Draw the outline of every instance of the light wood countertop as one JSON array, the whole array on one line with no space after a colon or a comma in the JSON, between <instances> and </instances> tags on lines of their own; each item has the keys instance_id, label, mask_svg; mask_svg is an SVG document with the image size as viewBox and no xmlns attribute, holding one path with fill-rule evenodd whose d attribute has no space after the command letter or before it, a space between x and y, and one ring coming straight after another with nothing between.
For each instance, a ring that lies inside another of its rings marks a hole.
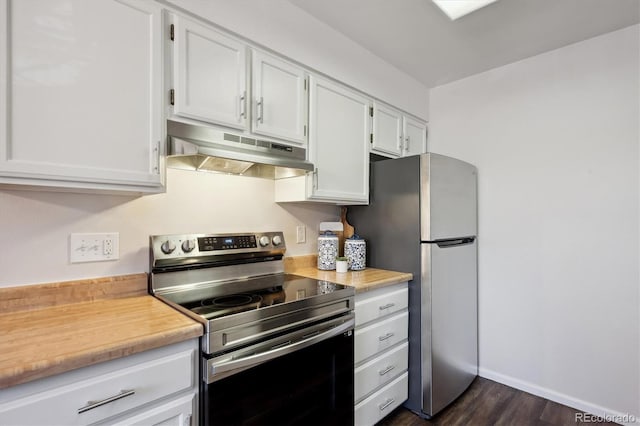
<instances>
[{"instance_id":1,"label":"light wood countertop","mask_svg":"<svg viewBox=\"0 0 640 426\"><path fill-rule=\"evenodd\" d=\"M118 277L0 289L0 354L0 389L26 382L201 336L203 332L202 325L147 294L146 273Z\"/></svg>"},{"instance_id":2,"label":"light wood countertop","mask_svg":"<svg viewBox=\"0 0 640 426\"><path fill-rule=\"evenodd\" d=\"M198 337L204 333L202 325L147 294L147 274L135 274L123 276L6 288L0 289L0 389L163 346ZM287 272L320 280L324 280L355 287L357 293L412 280L412 274L371 268L339 274L334 271L317 270L315 255L284 258Z\"/></svg>"},{"instance_id":3,"label":"light wood countertop","mask_svg":"<svg viewBox=\"0 0 640 426\"><path fill-rule=\"evenodd\" d=\"M349 271L345 273L338 273L334 270L328 271L319 270L316 266L316 256L314 255L285 258L285 268L286 272L293 274L355 287L357 293L363 292L382 287L408 281L413 279L413 275L409 273L391 271L373 268L369 268L359 271Z\"/></svg>"}]
</instances>

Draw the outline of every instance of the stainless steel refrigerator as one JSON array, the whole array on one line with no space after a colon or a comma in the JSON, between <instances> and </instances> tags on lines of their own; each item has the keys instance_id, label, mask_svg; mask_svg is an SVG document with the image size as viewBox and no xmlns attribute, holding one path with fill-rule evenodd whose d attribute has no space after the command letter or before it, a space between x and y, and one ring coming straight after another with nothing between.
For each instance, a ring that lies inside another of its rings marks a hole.
<instances>
[{"instance_id":1,"label":"stainless steel refrigerator","mask_svg":"<svg viewBox=\"0 0 640 426\"><path fill-rule=\"evenodd\" d=\"M477 304L477 170L473 165L453 158L431 153L422 155L371 162L370 205L349 207L348 219L358 234L367 240L367 266L413 273L413 280L409 282L409 398L405 406L425 418L435 415L465 391L478 374Z\"/></svg>"}]
</instances>

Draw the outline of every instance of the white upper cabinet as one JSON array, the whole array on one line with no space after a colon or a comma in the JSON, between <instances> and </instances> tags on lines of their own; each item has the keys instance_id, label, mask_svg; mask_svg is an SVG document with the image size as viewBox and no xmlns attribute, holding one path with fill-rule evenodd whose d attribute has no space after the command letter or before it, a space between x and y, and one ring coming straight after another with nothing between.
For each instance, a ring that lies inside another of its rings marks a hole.
<instances>
[{"instance_id":1,"label":"white upper cabinet","mask_svg":"<svg viewBox=\"0 0 640 426\"><path fill-rule=\"evenodd\" d=\"M252 128L253 133L271 137L279 138L302 144L306 144L307 97L305 75L304 70L280 59L256 50L252 50L253 111Z\"/></svg>"},{"instance_id":2,"label":"white upper cabinet","mask_svg":"<svg viewBox=\"0 0 640 426\"><path fill-rule=\"evenodd\" d=\"M309 192L310 198L351 202L361 202L368 203L369 179L368 139L370 134L370 121L369 116L370 100L362 95L330 81L312 76L310 80L310 125L309 159L316 167L313 177L308 177L312 188Z\"/></svg>"},{"instance_id":3,"label":"white upper cabinet","mask_svg":"<svg viewBox=\"0 0 640 426\"><path fill-rule=\"evenodd\" d=\"M163 190L162 156L164 152L164 123L162 107L162 11L159 3L142 0L40 0L20 1L0 0L0 183L4 183L89 190L98 189L132 192L157 192Z\"/></svg>"},{"instance_id":4,"label":"white upper cabinet","mask_svg":"<svg viewBox=\"0 0 640 426\"><path fill-rule=\"evenodd\" d=\"M427 128L426 123L405 116L403 119L403 137L404 139L403 156L408 156L420 154L427 151Z\"/></svg>"},{"instance_id":5,"label":"white upper cabinet","mask_svg":"<svg viewBox=\"0 0 640 426\"><path fill-rule=\"evenodd\" d=\"M427 136L426 128L426 123L411 117L392 107L380 102L374 102L373 111L373 129L371 145L371 150L373 153L392 158L420 154L426 152L427 146L426 142Z\"/></svg>"},{"instance_id":6,"label":"white upper cabinet","mask_svg":"<svg viewBox=\"0 0 640 426\"><path fill-rule=\"evenodd\" d=\"M315 172L306 176L276 180L276 202L306 201L310 200L343 204L368 204L369 165L368 150L370 132L369 99L362 95L338 84L322 78L310 76L309 139L309 161L315 165Z\"/></svg>"},{"instance_id":7,"label":"white upper cabinet","mask_svg":"<svg viewBox=\"0 0 640 426\"><path fill-rule=\"evenodd\" d=\"M401 112L387 105L378 102L374 102L373 111L373 126L372 151L384 153L397 157L402 155L403 149L403 130L402 125L403 121Z\"/></svg>"},{"instance_id":8,"label":"white upper cabinet","mask_svg":"<svg viewBox=\"0 0 640 426\"><path fill-rule=\"evenodd\" d=\"M211 27L178 15L173 15L173 90L172 95L173 107L172 114L179 117L201 121L235 129L243 133L250 133L301 145L306 144L307 96L304 69L256 49L251 49L251 67L248 60L249 47L242 42L224 34Z\"/></svg>"},{"instance_id":9,"label":"white upper cabinet","mask_svg":"<svg viewBox=\"0 0 640 426\"><path fill-rule=\"evenodd\" d=\"M180 16L173 15L174 64L173 73L175 87L173 92L174 114L183 117L217 124L243 130L247 127L247 113L248 109L246 48L244 44L217 31L212 28Z\"/></svg>"}]
</instances>

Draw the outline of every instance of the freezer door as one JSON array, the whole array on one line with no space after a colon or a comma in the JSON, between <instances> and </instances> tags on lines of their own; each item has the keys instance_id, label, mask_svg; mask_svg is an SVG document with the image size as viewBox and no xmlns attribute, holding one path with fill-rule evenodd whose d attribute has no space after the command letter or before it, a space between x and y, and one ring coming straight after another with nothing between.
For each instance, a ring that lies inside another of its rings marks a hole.
<instances>
[{"instance_id":1,"label":"freezer door","mask_svg":"<svg viewBox=\"0 0 640 426\"><path fill-rule=\"evenodd\" d=\"M422 371L423 411L429 415L434 415L458 397L471 383L477 375L478 367L477 300L477 245L474 238L467 239L451 240L437 244L425 243L421 244L422 267L422 304L421 308L422 332Z\"/></svg>"},{"instance_id":2,"label":"freezer door","mask_svg":"<svg viewBox=\"0 0 640 426\"><path fill-rule=\"evenodd\" d=\"M461 236L477 236L477 171L474 165L452 158L437 154L429 153L421 156L420 166L421 240L428 241Z\"/></svg>"}]
</instances>

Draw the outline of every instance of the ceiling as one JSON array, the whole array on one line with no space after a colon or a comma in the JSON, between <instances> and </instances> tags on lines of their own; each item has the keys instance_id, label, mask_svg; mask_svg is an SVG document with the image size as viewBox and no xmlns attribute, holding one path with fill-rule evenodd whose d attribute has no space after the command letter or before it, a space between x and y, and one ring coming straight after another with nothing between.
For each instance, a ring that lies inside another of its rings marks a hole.
<instances>
[{"instance_id":1,"label":"ceiling","mask_svg":"<svg viewBox=\"0 0 640 426\"><path fill-rule=\"evenodd\" d=\"M304 10L429 87L433 87L618 29L640 22L640 0L501 0L453 22L429 0L288 0L293 4Z\"/></svg>"}]
</instances>

